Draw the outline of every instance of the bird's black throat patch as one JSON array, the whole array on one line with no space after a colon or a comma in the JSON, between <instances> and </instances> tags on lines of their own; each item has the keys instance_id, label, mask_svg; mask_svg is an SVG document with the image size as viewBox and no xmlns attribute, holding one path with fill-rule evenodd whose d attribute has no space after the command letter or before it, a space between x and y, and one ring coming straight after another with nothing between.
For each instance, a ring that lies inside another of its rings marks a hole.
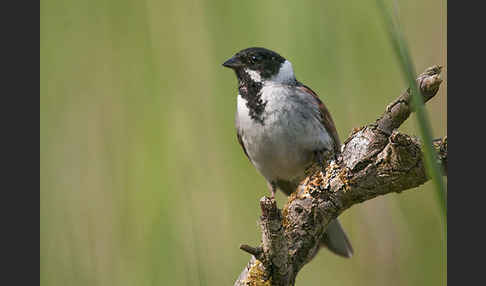
<instances>
[{"instance_id":1,"label":"bird's black throat patch","mask_svg":"<svg viewBox=\"0 0 486 286\"><path fill-rule=\"evenodd\" d=\"M261 82L254 81L247 72L241 70L237 71L237 75L239 82L239 93L246 102L246 106L248 107L250 117L264 126L263 112L267 103L261 97L261 90L264 84Z\"/></svg>"},{"instance_id":2,"label":"bird's black throat patch","mask_svg":"<svg viewBox=\"0 0 486 286\"><path fill-rule=\"evenodd\" d=\"M286 60L276 52L260 47L252 47L242 50L237 53L230 59L225 62L223 66L233 69L236 73L239 83L239 92L242 98L246 100L246 104L249 110L250 117L263 125L264 121L263 113L267 102L261 99L261 90L263 86L263 81L270 79L278 74L282 65ZM253 79L247 72L248 69L258 74L261 79L261 81Z\"/></svg>"}]
</instances>

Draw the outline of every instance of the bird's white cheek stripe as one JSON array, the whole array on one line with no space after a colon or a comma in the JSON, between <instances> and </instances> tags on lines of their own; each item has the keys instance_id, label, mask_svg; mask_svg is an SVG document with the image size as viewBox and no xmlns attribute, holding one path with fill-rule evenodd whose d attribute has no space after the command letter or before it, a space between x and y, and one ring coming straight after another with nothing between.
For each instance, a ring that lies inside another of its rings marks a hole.
<instances>
[{"instance_id":1,"label":"bird's white cheek stripe","mask_svg":"<svg viewBox=\"0 0 486 286\"><path fill-rule=\"evenodd\" d=\"M295 78L294 72L292 66L292 65L287 59L282 65L277 75L276 75L271 79L272 81L282 83L294 80Z\"/></svg>"},{"instance_id":2,"label":"bird's white cheek stripe","mask_svg":"<svg viewBox=\"0 0 486 286\"><path fill-rule=\"evenodd\" d=\"M256 71L248 69L246 69L245 72L250 76L253 81L257 82L261 82L262 80L260 74Z\"/></svg>"}]
</instances>

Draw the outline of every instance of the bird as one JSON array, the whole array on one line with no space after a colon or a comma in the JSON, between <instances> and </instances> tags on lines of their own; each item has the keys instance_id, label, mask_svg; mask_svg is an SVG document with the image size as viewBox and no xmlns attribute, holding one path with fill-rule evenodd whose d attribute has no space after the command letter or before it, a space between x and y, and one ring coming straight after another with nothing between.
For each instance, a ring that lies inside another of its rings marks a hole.
<instances>
[{"instance_id":1,"label":"bird","mask_svg":"<svg viewBox=\"0 0 486 286\"><path fill-rule=\"evenodd\" d=\"M223 63L224 67L232 69L235 73L238 81L237 107L235 117L235 123L237 139L248 159L265 179L270 190L272 199L278 189L288 196L298 188L299 184L306 176L305 170L314 164L318 163L323 167L323 160L336 156L340 151L341 143L333 120L329 111L315 92L309 87L297 80L291 62L272 50L260 47L251 47L239 51ZM349 240L337 218L330 222L321 240L321 244L337 255L347 258L353 256L353 249Z\"/></svg>"}]
</instances>

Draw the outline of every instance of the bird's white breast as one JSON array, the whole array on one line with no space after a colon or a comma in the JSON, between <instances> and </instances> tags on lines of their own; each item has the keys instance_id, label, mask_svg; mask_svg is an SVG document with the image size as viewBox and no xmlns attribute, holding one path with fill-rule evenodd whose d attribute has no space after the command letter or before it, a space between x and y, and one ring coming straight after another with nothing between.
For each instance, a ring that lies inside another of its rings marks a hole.
<instances>
[{"instance_id":1,"label":"bird's white breast","mask_svg":"<svg viewBox=\"0 0 486 286\"><path fill-rule=\"evenodd\" d=\"M239 130L247 152L252 162L264 177L270 182L278 179L291 180L303 175L306 167L312 162L314 151L331 148L332 140L320 121L320 116L318 106L312 96L288 85L270 84L265 84L261 91L261 99L266 103L263 115L263 124L251 118L245 99L238 95L237 105L236 124Z\"/></svg>"}]
</instances>

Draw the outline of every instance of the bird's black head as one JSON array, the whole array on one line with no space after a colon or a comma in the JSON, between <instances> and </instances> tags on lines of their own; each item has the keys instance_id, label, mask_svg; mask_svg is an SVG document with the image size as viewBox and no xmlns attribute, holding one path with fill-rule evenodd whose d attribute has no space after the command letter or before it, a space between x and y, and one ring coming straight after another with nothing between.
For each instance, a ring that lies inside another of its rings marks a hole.
<instances>
[{"instance_id":1,"label":"bird's black head","mask_svg":"<svg viewBox=\"0 0 486 286\"><path fill-rule=\"evenodd\" d=\"M236 73L239 80L243 80L249 76L254 81L261 82L272 79L283 79L279 74L288 77L293 77L293 72L290 63L276 52L260 47L253 47L242 50L223 63L223 66L233 69Z\"/></svg>"}]
</instances>

